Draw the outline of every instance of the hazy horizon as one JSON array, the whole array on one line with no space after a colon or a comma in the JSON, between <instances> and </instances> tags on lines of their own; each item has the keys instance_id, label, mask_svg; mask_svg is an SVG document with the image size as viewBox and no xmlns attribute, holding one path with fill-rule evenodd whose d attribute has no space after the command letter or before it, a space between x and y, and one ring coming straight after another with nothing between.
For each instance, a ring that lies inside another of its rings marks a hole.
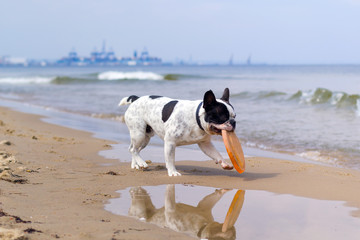
<instances>
[{"instance_id":1,"label":"hazy horizon","mask_svg":"<svg viewBox=\"0 0 360 240\"><path fill-rule=\"evenodd\" d=\"M250 55L253 63L282 64L360 64L360 34L357 26L360 21L360 0L323 0L292 2L282 0L258 1L238 1L200 0L196 1L152 0L119 1L113 0L97 1L93 0L83 1L74 1L18 0L10 1L0 0L1 7L0 11L3 21L0 21L0 56L23 57L34 59L58 59L68 54L74 48L80 56L89 56L94 49L101 50L104 39L108 49L112 48L118 57L131 56L134 50L141 52L145 46L151 55L160 57L165 61L181 60L199 62L227 62L232 55L234 64L244 63Z\"/></svg>"}]
</instances>

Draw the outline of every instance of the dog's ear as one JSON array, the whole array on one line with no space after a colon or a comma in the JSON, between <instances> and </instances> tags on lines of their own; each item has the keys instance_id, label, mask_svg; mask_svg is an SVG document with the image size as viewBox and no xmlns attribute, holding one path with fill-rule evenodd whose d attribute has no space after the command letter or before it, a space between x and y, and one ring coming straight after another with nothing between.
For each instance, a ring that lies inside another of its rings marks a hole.
<instances>
[{"instance_id":1,"label":"dog's ear","mask_svg":"<svg viewBox=\"0 0 360 240\"><path fill-rule=\"evenodd\" d=\"M203 104L203 108L207 109L216 103L216 99L214 93L210 90L206 92L204 96Z\"/></svg>"},{"instance_id":2,"label":"dog's ear","mask_svg":"<svg viewBox=\"0 0 360 240\"><path fill-rule=\"evenodd\" d=\"M220 99L228 103L229 103L229 95L230 97L229 89L227 88L225 88L223 94L223 95Z\"/></svg>"}]
</instances>

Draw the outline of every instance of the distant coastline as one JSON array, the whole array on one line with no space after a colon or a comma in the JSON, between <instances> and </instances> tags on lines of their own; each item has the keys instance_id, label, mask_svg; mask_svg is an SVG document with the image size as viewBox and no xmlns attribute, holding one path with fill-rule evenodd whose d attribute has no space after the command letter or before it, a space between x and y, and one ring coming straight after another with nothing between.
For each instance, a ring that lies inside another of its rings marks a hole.
<instances>
[{"instance_id":1,"label":"distant coastline","mask_svg":"<svg viewBox=\"0 0 360 240\"><path fill-rule=\"evenodd\" d=\"M41 67L54 66L72 66L76 67L89 66L139 66L158 65L162 65L162 59L158 57L150 56L146 48L143 49L139 55L135 49L133 56L127 57L117 57L112 49L107 50L104 41L101 52L94 49L90 54L90 56L81 56L77 53L75 49L71 50L68 55L61 58L57 60L31 60L24 58L15 58L8 56L0 56L0 66L9 66L28 67L37 66Z\"/></svg>"},{"instance_id":2,"label":"distant coastline","mask_svg":"<svg viewBox=\"0 0 360 240\"><path fill-rule=\"evenodd\" d=\"M95 48L90 52L89 56L80 56L74 48L67 55L55 60L43 59L31 59L24 57L13 57L8 55L0 56L0 67L92 67L90 66L98 67L105 66L103 67L124 66L170 66L177 65L184 66L182 65L193 66L215 66L219 65L234 66L243 65L248 66L252 65L263 66L268 64L260 63L253 64L250 55L247 60L242 63L234 63L232 54L229 61L198 61L177 59L174 61L170 61L164 62L161 57L151 56L145 47L141 52L134 50L132 56L117 57L112 48L107 49L104 40L101 50L99 51Z\"/></svg>"}]
</instances>

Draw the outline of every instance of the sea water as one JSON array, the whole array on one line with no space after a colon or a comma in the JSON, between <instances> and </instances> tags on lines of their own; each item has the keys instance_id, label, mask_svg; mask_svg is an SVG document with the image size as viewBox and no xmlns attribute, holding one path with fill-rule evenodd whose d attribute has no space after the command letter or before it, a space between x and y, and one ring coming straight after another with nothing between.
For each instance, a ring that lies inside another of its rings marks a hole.
<instances>
[{"instance_id":1,"label":"sea water","mask_svg":"<svg viewBox=\"0 0 360 240\"><path fill-rule=\"evenodd\" d=\"M9 68L0 68L0 100L13 101L81 116L87 116L100 120L116 122L123 125L121 120L126 108L117 106L121 99L130 95L161 95L179 99L188 99L193 100L202 99L205 92L211 88L219 99L225 86L230 88L230 101L237 113L237 124L236 133L244 146L275 152L285 152L311 161L350 168L360 169L360 66L265 66L183 66L109 67ZM222 141L218 137L215 141ZM157 139L153 143L158 144Z\"/></svg>"}]
</instances>

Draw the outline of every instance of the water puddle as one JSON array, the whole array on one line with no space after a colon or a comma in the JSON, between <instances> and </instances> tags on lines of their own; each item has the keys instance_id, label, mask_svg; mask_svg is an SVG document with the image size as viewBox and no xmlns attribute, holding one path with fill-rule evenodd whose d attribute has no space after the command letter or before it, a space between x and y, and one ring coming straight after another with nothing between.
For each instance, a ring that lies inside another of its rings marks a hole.
<instances>
[{"instance_id":1,"label":"water puddle","mask_svg":"<svg viewBox=\"0 0 360 240\"><path fill-rule=\"evenodd\" d=\"M142 221L154 224L201 239L274 239L278 240L287 239L348 239L359 239L360 229L360 219L351 216L350 212L355 209L344 206L344 202L338 201L332 201L318 200L284 194L277 194L265 191L217 189L210 187L206 187L190 185L160 185L156 186L133 187L118 191L120 198L112 199L105 206L105 210L109 211L114 214L134 217Z\"/></svg>"}]
</instances>

